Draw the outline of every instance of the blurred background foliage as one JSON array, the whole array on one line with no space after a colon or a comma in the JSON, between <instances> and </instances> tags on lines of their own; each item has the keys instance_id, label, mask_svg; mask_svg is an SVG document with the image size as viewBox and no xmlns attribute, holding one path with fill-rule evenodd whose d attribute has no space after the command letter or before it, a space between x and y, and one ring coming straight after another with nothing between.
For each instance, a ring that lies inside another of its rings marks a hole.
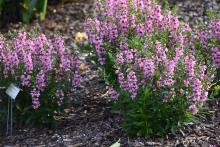
<instances>
[{"instance_id":1,"label":"blurred background foliage","mask_svg":"<svg viewBox=\"0 0 220 147\"><path fill-rule=\"evenodd\" d=\"M26 23L30 22L33 18L37 18L42 21L45 19L47 6L48 2L47 0L0 0L0 27L2 27L12 22L17 22L21 21L25 23ZM49 3L56 1L60 1L58 0L51 0L51 2Z\"/></svg>"},{"instance_id":2,"label":"blurred background foliage","mask_svg":"<svg viewBox=\"0 0 220 147\"><path fill-rule=\"evenodd\" d=\"M21 18L21 12L19 8L21 0L0 0L0 26L4 26L9 23L11 22L15 22L20 20Z\"/></svg>"},{"instance_id":3,"label":"blurred background foliage","mask_svg":"<svg viewBox=\"0 0 220 147\"><path fill-rule=\"evenodd\" d=\"M22 11L22 21L27 23L28 22L29 22L34 15L35 13L36 15L41 21L45 19L46 13L47 4L47 0L23 0L21 4L23 5L21 5Z\"/></svg>"}]
</instances>

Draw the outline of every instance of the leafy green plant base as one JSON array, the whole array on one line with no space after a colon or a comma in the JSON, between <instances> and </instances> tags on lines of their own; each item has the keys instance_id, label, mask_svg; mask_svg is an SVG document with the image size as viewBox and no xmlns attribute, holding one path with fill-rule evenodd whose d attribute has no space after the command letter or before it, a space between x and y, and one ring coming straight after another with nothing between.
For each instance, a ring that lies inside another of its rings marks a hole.
<instances>
[{"instance_id":1,"label":"leafy green plant base","mask_svg":"<svg viewBox=\"0 0 220 147\"><path fill-rule=\"evenodd\" d=\"M133 100L124 92L120 98L116 101L114 106L114 110L121 112L123 118L125 118L124 122L122 126L130 135L139 136L151 137L156 136L161 136L169 132L174 132L182 123L190 121L192 117L192 113L186 113L185 111L187 108L187 104L183 97L180 97L168 102L161 101L161 96L157 95L157 94L152 92L149 88L145 88L139 93L144 93L139 95L137 99Z\"/></svg>"}]
</instances>

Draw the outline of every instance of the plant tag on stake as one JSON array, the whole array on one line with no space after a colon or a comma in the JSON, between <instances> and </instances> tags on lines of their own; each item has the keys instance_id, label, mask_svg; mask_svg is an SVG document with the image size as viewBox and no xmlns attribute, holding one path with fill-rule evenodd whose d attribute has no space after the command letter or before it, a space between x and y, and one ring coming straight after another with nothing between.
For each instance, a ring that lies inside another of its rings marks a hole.
<instances>
[{"instance_id":1,"label":"plant tag on stake","mask_svg":"<svg viewBox=\"0 0 220 147\"><path fill-rule=\"evenodd\" d=\"M20 88L15 85L13 83L11 84L10 85L8 88L7 87L6 94L12 98L14 100L15 100L17 96L20 91Z\"/></svg>"}]
</instances>

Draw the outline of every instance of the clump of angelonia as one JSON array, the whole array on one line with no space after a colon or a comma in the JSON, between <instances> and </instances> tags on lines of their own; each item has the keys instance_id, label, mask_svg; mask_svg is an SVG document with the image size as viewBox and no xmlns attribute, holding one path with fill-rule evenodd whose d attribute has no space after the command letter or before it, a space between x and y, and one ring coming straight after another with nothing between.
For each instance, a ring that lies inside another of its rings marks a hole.
<instances>
[{"instance_id":1,"label":"clump of angelonia","mask_svg":"<svg viewBox=\"0 0 220 147\"><path fill-rule=\"evenodd\" d=\"M87 34L90 45L95 49L100 66L104 69L109 67L109 58L114 58L114 65L111 69L115 71L107 74L115 74L117 78L116 82L107 81L110 83L109 90L114 99L121 97L121 91L125 91L129 94L131 99L138 100L142 88L148 86L153 92L157 92L161 95L161 99L164 103L175 100L178 97L184 97L184 98L188 105L187 111L191 112L195 115L207 98L208 85L212 82L214 67L209 66L209 68L205 67L205 62L201 61L198 61L198 56L195 50L194 43L192 39L192 31L190 27L187 23L180 22L176 16L172 15L170 11L162 10L160 5L149 0L106 0L97 2L96 13L96 17L87 19L85 23L85 31ZM220 62L219 60L220 54L219 49L213 48L212 50L213 58L215 65L219 66ZM212 32L213 36L218 36L219 32L218 27L213 27ZM203 40L206 41L206 36L203 36Z\"/></svg>"},{"instance_id":2,"label":"clump of angelonia","mask_svg":"<svg viewBox=\"0 0 220 147\"><path fill-rule=\"evenodd\" d=\"M196 39L197 38L199 42L202 49L203 50L206 52L211 54L211 57L213 64L216 68L220 68L220 34L220 19L213 19L215 20L210 20L210 21L207 27L204 27L201 31L200 29L197 33ZM207 54L206 55L207 57Z\"/></svg>"},{"instance_id":3,"label":"clump of angelonia","mask_svg":"<svg viewBox=\"0 0 220 147\"><path fill-rule=\"evenodd\" d=\"M25 32L20 32L17 36L11 40L7 40L2 37L0 39L0 59L1 65L0 70L4 78L8 83L13 82L25 91L29 93L32 99L32 107L37 110L41 105L41 100L46 98L42 96L46 93L50 93L51 94L46 96L51 98L51 101L56 99L60 106L63 101L64 97L74 88L79 85L80 80L80 76L78 72L78 62L73 50L65 48L64 41L63 37L57 36L52 39L50 39L43 34L29 34ZM52 85L53 89L54 87L53 92L49 91Z\"/></svg>"}]
</instances>

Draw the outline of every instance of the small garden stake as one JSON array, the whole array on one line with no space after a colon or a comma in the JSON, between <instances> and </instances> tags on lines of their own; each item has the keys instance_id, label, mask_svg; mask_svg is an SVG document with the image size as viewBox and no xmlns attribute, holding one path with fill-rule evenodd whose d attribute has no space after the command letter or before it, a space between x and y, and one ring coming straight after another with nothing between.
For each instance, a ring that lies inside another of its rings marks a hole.
<instances>
[{"instance_id":1,"label":"small garden stake","mask_svg":"<svg viewBox=\"0 0 220 147\"><path fill-rule=\"evenodd\" d=\"M12 103L13 100L9 97L8 98L8 106L7 117L7 121L6 136L8 136L9 134L9 129L10 131L10 135L11 137L12 135L12 109L13 103L12 105L13 101ZM10 129L9 128L9 123L10 125Z\"/></svg>"},{"instance_id":2,"label":"small garden stake","mask_svg":"<svg viewBox=\"0 0 220 147\"><path fill-rule=\"evenodd\" d=\"M17 96L20 90L18 87L13 84L9 84L11 85L7 88L6 93L8 96L8 104L7 119L7 123L6 132L6 136L8 136L9 134L9 125L10 123L10 136L12 136L13 119L13 99L14 101Z\"/></svg>"}]
</instances>

